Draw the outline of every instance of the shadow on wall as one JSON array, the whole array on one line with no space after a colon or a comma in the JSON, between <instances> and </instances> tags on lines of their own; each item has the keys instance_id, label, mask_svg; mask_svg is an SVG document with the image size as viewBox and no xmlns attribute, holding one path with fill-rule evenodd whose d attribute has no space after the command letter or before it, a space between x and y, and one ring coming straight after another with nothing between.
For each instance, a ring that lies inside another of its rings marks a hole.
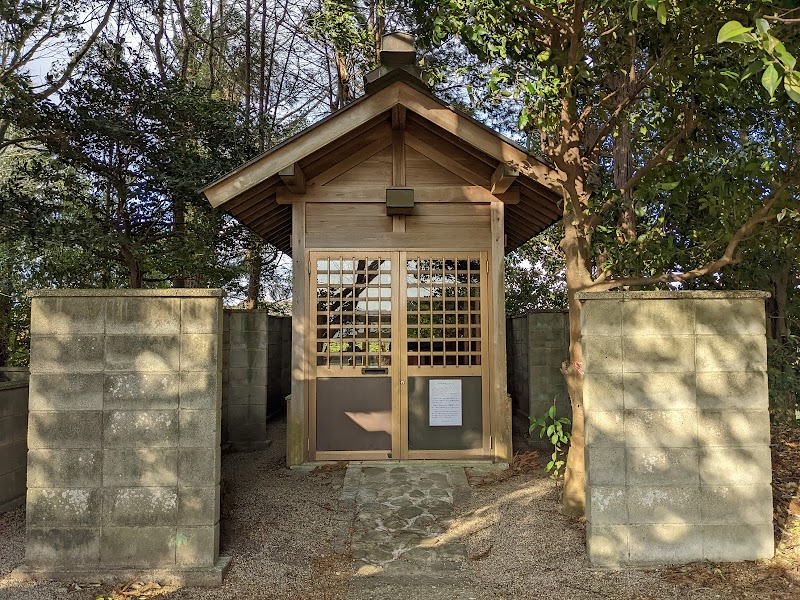
<instances>
[{"instance_id":1,"label":"shadow on wall","mask_svg":"<svg viewBox=\"0 0 800 600\"><path fill-rule=\"evenodd\" d=\"M587 542L593 564L685 563L700 560L724 561L763 558L773 555L771 471L764 306L763 297L707 293L661 295L655 293L586 294L583 317L587 464Z\"/></svg>"}]
</instances>

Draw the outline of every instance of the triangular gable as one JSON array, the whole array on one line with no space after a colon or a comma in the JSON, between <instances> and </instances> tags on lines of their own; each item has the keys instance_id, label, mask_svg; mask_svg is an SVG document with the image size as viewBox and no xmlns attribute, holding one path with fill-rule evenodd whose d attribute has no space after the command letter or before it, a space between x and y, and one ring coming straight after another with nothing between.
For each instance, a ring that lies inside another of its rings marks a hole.
<instances>
[{"instance_id":1,"label":"triangular gable","mask_svg":"<svg viewBox=\"0 0 800 600\"><path fill-rule=\"evenodd\" d=\"M271 149L209 185L202 191L213 206L218 207L314 153L390 110L397 105L403 106L452 134L462 141L499 161L513 166L542 185L557 191L557 185L551 178L551 169L510 140L457 112L437 99L401 82L397 82L370 95L365 96Z\"/></svg>"}]
</instances>

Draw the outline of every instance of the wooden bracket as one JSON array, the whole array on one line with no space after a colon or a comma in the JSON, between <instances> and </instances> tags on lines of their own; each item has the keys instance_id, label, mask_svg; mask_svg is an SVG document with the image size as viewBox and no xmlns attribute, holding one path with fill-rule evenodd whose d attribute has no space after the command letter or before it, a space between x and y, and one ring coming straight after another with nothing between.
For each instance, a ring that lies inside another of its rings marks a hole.
<instances>
[{"instance_id":1,"label":"wooden bracket","mask_svg":"<svg viewBox=\"0 0 800 600\"><path fill-rule=\"evenodd\" d=\"M501 194L507 191L510 186L516 182L519 172L517 169L505 163L500 163L490 178L490 191L494 194Z\"/></svg>"},{"instance_id":2,"label":"wooden bracket","mask_svg":"<svg viewBox=\"0 0 800 600\"><path fill-rule=\"evenodd\" d=\"M295 163L279 171L278 175L284 184L292 193L301 194L305 193L306 189L306 180L305 175L300 166L299 163Z\"/></svg>"}]
</instances>

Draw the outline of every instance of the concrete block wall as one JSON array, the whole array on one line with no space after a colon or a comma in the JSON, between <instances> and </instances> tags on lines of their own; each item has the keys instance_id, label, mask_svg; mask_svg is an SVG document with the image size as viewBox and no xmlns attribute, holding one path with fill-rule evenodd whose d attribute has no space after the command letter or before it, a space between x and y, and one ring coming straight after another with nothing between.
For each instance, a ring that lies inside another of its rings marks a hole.
<instances>
[{"instance_id":1,"label":"concrete block wall","mask_svg":"<svg viewBox=\"0 0 800 600\"><path fill-rule=\"evenodd\" d=\"M600 294L581 294L584 359L584 398L586 434L587 502L587 548L591 564L603 566L754 560L773 556L771 471L764 302L766 294L758 292L621 292Z\"/></svg>"},{"instance_id":2,"label":"concrete block wall","mask_svg":"<svg viewBox=\"0 0 800 600\"><path fill-rule=\"evenodd\" d=\"M138 574L201 585L219 584L227 561L219 558L219 515L222 304L220 290L45 290L32 293L30 392L26 555L21 574L60 579L116 579Z\"/></svg>"},{"instance_id":3,"label":"concrete block wall","mask_svg":"<svg viewBox=\"0 0 800 600\"><path fill-rule=\"evenodd\" d=\"M568 313L561 311L537 311L508 319L507 324L508 388L516 410L528 416L538 417L543 415L556 400L558 415L571 417L571 409L564 379L560 369L562 362L569 359L569 334Z\"/></svg>"},{"instance_id":4,"label":"concrete block wall","mask_svg":"<svg viewBox=\"0 0 800 600\"><path fill-rule=\"evenodd\" d=\"M24 504L26 489L26 447L28 404L28 381L20 377L19 381L0 382L0 513L10 511Z\"/></svg>"},{"instance_id":5,"label":"concrete block wall","mask_svg":"<svg viewBox=\"0 0 800 600\"><path fill-rule=\"evenodd\" d=\"M222 417L223 441L234 448L249 449L265 447L268 443L266 429L268 417L281 409L285 395L289 392L290 336L290 318L269 316L266 310L258 309L253 310L225 309L224 314L223 359L223 412Z\"/></svg>"}]
</instances>

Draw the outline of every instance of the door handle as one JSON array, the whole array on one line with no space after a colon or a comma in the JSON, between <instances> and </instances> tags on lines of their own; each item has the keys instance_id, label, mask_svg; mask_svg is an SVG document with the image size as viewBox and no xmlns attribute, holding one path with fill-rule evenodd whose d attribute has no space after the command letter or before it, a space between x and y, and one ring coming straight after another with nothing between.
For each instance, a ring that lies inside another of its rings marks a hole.
<instances>
[{"instance_id":1,"label":"door handle","mask_svg":"<svg viewBox=\"0 0 800 600\"><path fill-rule=\"evenodd\" d=\"M388 374L388 368L376 367L366 367L362 369L362 374L376 375L383 374Z\"/></svg>"}]
</instances>

